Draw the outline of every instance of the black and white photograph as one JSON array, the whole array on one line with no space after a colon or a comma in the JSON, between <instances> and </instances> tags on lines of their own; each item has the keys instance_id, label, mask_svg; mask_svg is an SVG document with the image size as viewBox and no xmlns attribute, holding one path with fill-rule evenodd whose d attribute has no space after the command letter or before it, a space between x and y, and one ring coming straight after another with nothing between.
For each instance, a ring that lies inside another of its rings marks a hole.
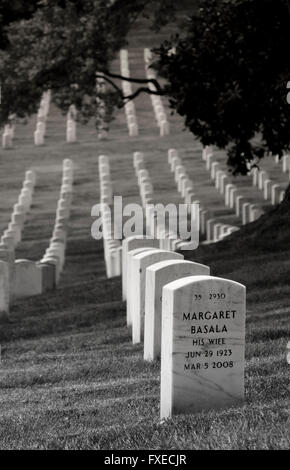
<instances>
[{"instance_id":1,"label":"black and white photograph","mask_svg":"<svg viewBox=\"0 0 290 470\"><path fill-rule=\"evenodd\" d=\"M132 468L145 467L193 468L198 450L208 457L215 451L290 451L290 0L0 0L0 451L95 451L95 464Z\"/></svg>"}]
</instances>

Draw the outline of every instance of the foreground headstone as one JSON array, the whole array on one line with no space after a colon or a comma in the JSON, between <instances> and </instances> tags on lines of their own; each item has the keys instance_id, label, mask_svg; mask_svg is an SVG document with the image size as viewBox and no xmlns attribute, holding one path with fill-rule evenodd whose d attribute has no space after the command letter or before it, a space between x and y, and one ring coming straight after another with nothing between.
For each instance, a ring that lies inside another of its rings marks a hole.
<instances>
[{"instance_id":1,"label":"foreground headstone","mask_svg":"<svg viewBox=\"0 0 290 470\"><path fill-rule=\"evenodd\" d=\"M244 398L244 360L245 338L245 302L246 294L245 286L229 280L207 276L194 276L174 281L163 287L162 324L161 374L161 419L165 419L179 413L193 413L205 410L224 408L239 404Z\"/></svg>"},{"instance_id":2,"label":"foreground headstone","mask_svg":"<svg viewBox=\"0 0 290 470\"><path fill-rule=\"evenodd\" d=\"M14 293L16 297L23 297L37 295L42 293L42 281L41 270L39 266L35 262L28 260L15 260L15 276Z\"/></svg>"},{"instance_id":3,"label":"foreground headstone","mask_svg":"<svg viewBox=\"0 0 290 470\"><path fill-rule=\"evenodd\" d=\"M154 249L154 250L141 253L134 256L131 262L130 278L129 281L131 292L131 299L132 327L132 340L133 344L141 343L142 334L144 327L145 303L145 291L146 269L149 266L162 261L173 259L184 259L183 255L166 250Z\"/></svg>"},{"instance_id":4,"label":"foreground headstone","mask_svg":"<svg viewBox=\"0 0 290 470\"><path fill-rule=\"evenodd\" d=\"M0 318L6 318L9 314L9 301L10 297L9 288L9 264L3 261L0 261Z\"/></svg>"},{"instance_id":5,"label":"foreground headstone","mask_svg":"<svg viewBox=\"0 0 290 470\"><path fill-rule=\"evenodd\" d=\"M175 260L163 261L148 267L146 271L145 306L144 335L144 360L151 361L160 357L161 349L161 327L162 321L161 317L162 309L162 292L164 285L175 280L194 275L210 275L210 267L189 261L179 260Z\"/></svg>"},{"instance_id":6,"label":"foreground headstone","mask_svg":"<svg viewBox=\"0 0 290 470\"><path fill-rule=\"evenodd\" d=\"M129 237L124 239L122 243L122 296L123 300L126 300L126 288L127 272L126 274L127 268L127 253L132 250L139 248L146 247L158 248L159 244L157 240L150 239L145 236L141 235L139 236L135 236Z\"/></svg>"}]
</instances>

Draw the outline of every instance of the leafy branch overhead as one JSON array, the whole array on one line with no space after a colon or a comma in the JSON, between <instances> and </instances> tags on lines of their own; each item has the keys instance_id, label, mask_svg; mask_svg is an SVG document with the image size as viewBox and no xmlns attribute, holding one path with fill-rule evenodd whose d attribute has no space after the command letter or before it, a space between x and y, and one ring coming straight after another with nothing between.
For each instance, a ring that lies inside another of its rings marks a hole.
<instances>
[{"instance_id":1,"label":"leafy branch overhead","mask_svg":"<svg viewBox=\"0 0 290 470\"><path fill-rule=\"evenodd\" d=\"M33 4L34 8L25 9L24 2L15 2L13 13L2 27L5 34L5 40L0 51L0 73L2 92L2 101L0 115L0 124L4 124L12 113L22 117L27 116L36 111L43 90L50 88L53 92L53 99L63 112L67 112L70 105L74 103L78 109L80 118L85 122L97 114L97 106L96 73L103 77L110 86L107 97L119 106L143 92L154 93L148 85L154 82L158 93L163 93L156 80L134 79L111 73L110 68L111 63L120 49L126 45L126 38L131 28L140 15L147 15L146 11L151 11L151 23L153 28L168 21L174 13L174 3L170 0L155 1L151 0L117 0L113 2L109 0L88 0L84 2L77 0L42 0ZM130 96L124 96L119 85L120 79L135 82L139 88Z\"/></svg>"},{"instance_id":2,"label":"leafy branch overhead","mask_svg":"<svg viewBox=\"0 0 290 470\"><path fill-rule=\"evenodd\" d=\"M205 145L214 145L227 151L229 163L235 173L245 173L264 156L270 153L281 155L290 149L290 134L289 130L290 106L287 102L287 84L290 80L290 62L287 48L290 43L290 0L193 0L178 4L172 0L44 0L28 2L21 0L4 0L0 7L0 70L1 90L0 125L5 124L11 114L25 118L36 111L43 91L50 88L56 105L65 113L72 103L77 107L79 120L86 122L93 118L98 124L98 103L106 103L108 121L112 118L114 110L143 93L166 95L172 108L184 118L185 126ZM157 57L154 67L165 83L162 87L156 79L126 77L112 72L112 63L121 48L126 47L126 39L135 22L142 17L149 16L153 30L169 22L182 3L186 3L192 13L178 34L156 48ZM122 80L134 82L136 86L131 94L125 96L121 84ZM100 93L96 88L96 78L104 80L108 87Z\"/></svg>"},{"instance_id":3,"label":"leafy branch overhead","mask_svg":"<svg viewBox=\"0 0 290 470\"><path fill-rule=\"evenodd\" d=\"M290 62L287 48L290 43L290 1L284 0L203 0L197 15L191 18L181 37L176 37L160 46L156 51L158 60L155 66L158 71L167 81L165 92L169 98L171 106L184 118L186 125L194 135L198 137L204 145L215 145L228 151L228 161L236 173L247 173L250 165L257 163L267 153L282 155L290 146L289 122L290 118L290 107L286 100L287 92L286 86L290 78ZM174 47L175 54L169 54Z\"/></svg>"}]
</instances>

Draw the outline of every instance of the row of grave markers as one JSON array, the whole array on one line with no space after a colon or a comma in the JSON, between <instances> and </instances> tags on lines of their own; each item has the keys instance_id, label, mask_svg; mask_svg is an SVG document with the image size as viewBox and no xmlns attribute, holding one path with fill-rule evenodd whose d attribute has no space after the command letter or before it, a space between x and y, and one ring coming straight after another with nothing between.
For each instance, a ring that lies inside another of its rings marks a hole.
<instances>
[{"instance_id":1,"label":"row of grave markers","mask_svg":"<svg viewBox=\"0 0 290 470\"><path fill-rule=\"evenodd\" d=\"M77 125L77 111L75 105L70 105L67 115L66 130L66 141L69 143L75 143L77 139L77 131L76 133Z\"/></svg>"},{"instance_id":2,"label":"row of grave markers","mask_svg":"<svg viewBox=\"0 0 290 470\"><path fill-rule=\"evenodd\" d=\"M160 131L160 136L166 136L170 134L170 127L164 107L161 98L158 94L154 94L157 90L155 85L153 82L149 82L148 86L152 93L150 96L155 116L156 121ZM146 74L148 80L156 80L156 74L154 70L150 68L150 64L152 61L152 53L149 48L145 48L144 51L145 68Z\"/></svg>"},{"instance_id":3,"label":"row of grave markers","mask_svg":"<svg viewBox=\"0 0 290 470\"><path fill-rule=\"evenodd\" d=\"M52 237L49 246L41 260L37 262L25 259L19 259L15 260L15 249L18 243L12 244L12 232L9 236L9 240L4 238L0 246L0 317L7 317L9 314L10 306L13 302L15 298L37 295L47 291L56 287L58 283L65 261L66 240L72 195L73 175L73 163L69 158L63 161L63 175L61 189L57 207L55 223ZM25 196L21 195L20 200L22 204L17 204L17 211L12 218L13 223L19 227L13 227L15 233L15 240L20 241L19 235L23 227L27 210L31 203L32 191L30 197L26 191ZM30 191L34 188L36 178L33 170L26 172L26 182L30 182Z\"/></svg>"},{"instance_id":4,"label":"row of grave markers","mask_svg":"<svg viewBox=\"0 0 290 470\"><path fill-rule=\"evenodd\" d=\"M245 302L245 287L233 281L210 276L210 270L208 266L184 260L183 255L158 248L158 241L139 236L125 239L122 245L122 296L127 302L127 326L132 328L132 344L144 343L144 361L152 361L161 358L161 381L160 416L162 420L179 413L190 413L233 406L242 402L244 395Z\"/></svg>"},{"instance_id":5,"label":"row of grave markers","mask_svg":"<svg viewBox=\"0 0 290 470\"><path fill-rule=\"evenodd\" d=\"M106 273L108 278L119 276L121 273L121 244L119 240L115 240L112 232L111 213L109 206L111 206L113 199L113 187L111 178L109 157L102 155L98 159L99 171L100 193L102 227L104 247L104 256L106 268ZM99 215L99 213L95 214L92 210L92 216Z\"/></svg>"},{"instance_id":6,"label":"row of grave markers","mask_svg":"<svg viewBox=\"0 0 290 470\"><path fill-rule=\"evenodd\" d=\"M58 283L65 264L65 256L67 241L68 224L70 216L73 193L74 169L73 161L70 159L65 159L63 162L62 177L62 182L60 190L56 213L55 222L49 245L39 263L43 271L47 276L43 275L42 292L56 287Z\"/></svg>"},{"instance_id":7,"label":"row of grave markers","mask_svg":"<svg viewBox=\"0 0 290 470\"><path fill-rule=\"evenodd\" d=\"M51 97L51 90L48 90L43 93L37 115L36 126L34 133L34 145L39 146L44 145L44 141L46 134L46 123L50 105ZM159 127L161 136L167 136L170 132L170 128L161 98L159 95L150 94L151 99L158 127ZM128 101L125 105L125 110L129 135L135 137L139 135L139 129L134 101ZM66 142L73 143L77 141L76 128L76 113L74 105L71 105L67 115L66 130ZM4 131L2 137L2 145L3 149L12 148L15 129L15 123L13 117L10 122L4 126ZM130 78L128 50L122 49L120 52L120 60L121 74L126 77ZM144 54L146 73L148 79L156 79L156 75L154 71L149 68L149 64L152 59L152 54L149 49L145 49ZM127 96L132 94L132 86L130 82L123 80L122 87L124 95ZM107 132L103 128L99 133L99 138L105 137ZM156 88L153 83L149 83L149 88L156 93ZM104 105L101 99L97 98L100 110ZM103 86L99 78L95 87ZM102 114L105 115L105 109Z\"/></svg>"},{"instance_id":8,"label":"row of grave markers","mask_svg":"<svg viewBox=\"0 0 290 470\"><path fill-rule=\"evenodd\" d=\"M18 201L14 206L10 221L7 229L3 233L1 237L1 245L4 245L6 248L14 250L22 238L22 232L24 224L32 203L33 195L36 182L36 173L31 170L25 172L25 177L21 191L18 197Z\"/></svg>"},{"instance_id":9,"label":"row of grave markers","mask_svg":"<svg viewBox=\"0 0 290 470\"><path fill-rule=\"evenodd\" d=\"M236 231L239 227L227 224L221 223L211 216L210 212L204 208L196 197L194 190L193 183L189 177L176 149L169 149L168 154L168 162L174 175L178 191L190 208L194 204L199 207L200 225L200 232L206 235L206 240L216 242ZM244 197L237 192L237 187L227 181L228 176L224 170L218 170L217 162L212 160L213 155L210 148L205 148L203 152L203 159L205 160L207 168L211 173L211 177L215 180L216 189L220 191L225 197L225 204L231 208L235 207L237 215L241 216L243 224L244 224L255 220L264 213L256 205L246 202ZM153 186L148 171L145 166L144 159L144 154L141 152L135 152L133 156L133 163L136 173L140 190L140 195L143 207L153 202ZM149 222L149 233L153 234L157 234L160 241L160 247L174 251L177 249L183 249L186 243L188 249L190 242L177 239L176 234L171 233L167 230L164 234L164 227L157 227L154 215L147 214L146 221ZM118 275L120 269L119 265L120 255L116 256L115 249L112 242L113 257L114 259L113 265L116 265L115 258L118 260L116 269L109 269L112 275ZM101 193L101 201L106 200L107 204L112 204L112 190L107 187L109 182L101 181L101 191L103 184L104 191L109 191L110 199L104 199ZM107 220L109 225L109 214L106 215ZM104 179L108 177L108 175L104 175ZM106 158L108 163L108 157L100 157Z\"/></svg>"},{"instance_id":10,"label":"row of grave markers","mask_svg":"<svg viewBox=\"0 0 290 470\"><path fill-rule=\"evenodd\" d=\"M36 118L36 128L34 132L34 144L37 146L43 146L46 134L46 127L47 119L49 111L51 99L51 90L47 90L47 91L43 93L40 103ZM66 131L66 140L68 143L72 143L76 142L77 138L76 131L76 114L77 114L75 106L71 105L67 114ZM4 132L2 136L2 146L4 149L8 148L12 148L13 144L13 140L15 132L15 119L11 118L10 123L4 126Z\"/></svg>"},{"instance_id":11,"label":"row of grave markers","mask_svg":"<svg viewBox=\"0 0 290 470\"><path fill-rule=\"evenodd\" d=\"M220 163L214 160L214 154L210 147L204 147L202 157L206 164L206 168L210 173L210 177L215 183L215 188L224 196L226 207L235 210L236 216L242 219L242 225L252 222L259 218L264 213L256 204L252 204L242 195L240 193L237 185L231 183L227 172L220 168Z\"/></svg>"},{"instance_id":12,"label":"row of grave markers","mask_svg":"<svg viewBox=\"0 0 290 470\"><path fill-rule=\"evenodd\" d=\"M51 96L51 90L47 90L47 91L43 93L37 115L36 129L34 133L34 142L36 146L40 146L44 145L44 141L46 134L46 124L50 106Z\"/></svg>"},{"instance_id":13,"label":"row of grave markers","mask_svg":"<svg viewBox=\"0 0 290 470\"><path fill-rule=\"evenodd\" d=\"M185 261L183 255L161 246L160 240L149 238L142 235L125 238L121 244L116 240L107 240L107 235L111 235L111 213L104 212L103 217L103 226L105 258L108 259L108 251L115 254L110 258L111 274L117 261L118 268L114 273L122 272L122 298L127 301L126 314L127 327L132 328L132 343L138 344L144 341L144 360L149 361L161 358L161 400L160 413L161 421L178 413L192 413L212 409L228 407L241 403L244 396L245 297L245 287L235 282L210 276L210 267L189 261ZM145 167L144 156L141 152L134 152L133 161L143 207L153 200L153 186L148 172ZM178 161L173 160L178 156L174 149L170 149L168 157L179 191L185 199L192 203L194 199L193 187L185 171L175 171ZM99 161L99 169L101 188L101 202L112 203L112 190L108 157L100 156ZM151 227L151 232L155 233L155 227Z\"/></svg>"},{"instance_id":14,"label":"row of grave markers","mask_svg":"<svg viewBox=\"0 0 290 470\"><path fill-rule=\"evenodd\" d=\"M133 157L133 164L136 174L143 208L146 210L146 233L159 239L159 244L160 248L172 251L187 249L194 249L196 246L196 241L191 241L181 240L172 230L169 226L158 226L156 214L154 210L153 198L154 194L152 182L148 171L145 166L144 154L141 152L134 152ZM217 223L215 219L210 218L208 211L203 208L199 200L195 199L195 195L192 182L188 176L179 156L175 149L169 149L168 154L168 160L171 170L174 174L178 190L183 197L185 202L188 206L191 222L195 221L198 231L199 229L199 215L201 220L200 228L202 233L207 233L208 240L218 241L222 237L229 235L240 228L230 225ZM120 275L121 264L120 243L118 240L114 240L114 236L112 232L112 215L109 209L113 202L113 188L110 173L109 157L102 155L99 158L100 201L103 205L101 214L104 237L104 255L106 266L106 271L109 278ZM191 213L194 206L195 212ZM91 213L93 216L98 214Z\"/></svg>"},{"instance_id":15,"label":"row of grave markers","mask_svg":"<svg viewBox=\"0 0 290 470\"><path fill-rule=\"evenodd\" d=\"M204 208L200 200L196 199L196 195L194 192L194 188L193 183L189 177L176 149L169 149L168 154L168 161L171 171L174 175L175 181L177 185L178 192L180 192L189 208L193 205L198 206L200 222L199 227L201 234L206 235L206 240L216 242L229 235L240 228L232 225L218 223L216 219L211 217L210 212Z\"/></svg>"},{"instance_id":16,"label":"row of grave markers","mask_svg":"<svg viewBox=\"0 0 290 470\"><path fill-rule=\"evenodd\" d=\"M128 131L130 137L135 137L139 135L139 129L138 125L136 112L135 105L133 101L127 101L124 108L126 116ZM125 48L120 51L120 60L121 76L130 78L129 61L128 56L128 52ZM131 82L122 79L122 88L124 96L130 96L133 92Z\"/></svg>"},{"instance_id":17,"label":"row of grave markers","mask_svg":"<svg viewBox=\"0 0 290 470\"><path fill-rule=\"evenodd\" d=\"M282 163L282 169L283 173L287 173L288 171L288 176L290 180L290 155L283 155L280 159L279 156L278 154L275 158L276 165L277 164Z\"/></svg>"},{"instance_id":18,"label":"row of grave markers","mask_svg":"<svg viewBox=\"0 0 290 470\"><path fill-rule=\"evenodd\" d=\"M96 86L96 91L97 95L96 100L99 118L98 129L98 140L102 140L106 138L108 133L108 127L106 123L106 104L104 100L104 99L100 96L105 94L106 90L106 83L103 77L98 76L98 72L97 71Z\"/></svg>"},{"instance_id":19,"label":"row of grave markers","mask_svg":"<svg viewBox=\"0 0 290 470\"><path fill-rule=\"evenodd\" d=\"M265 200L270 200L271 204L274 205L279 204L283 200L285 196L285 192L279 184L273 182L269 177L265 170L259 171L258 168L253 168L252 171L253 182L253 186L257 186L259 190L263 191L263 196Z\"/></svg>"},{"instance_id":20,"label":"row of grave markers","mask_svg":"<svg viewBox=\"0 0 290 470\"><path fill-rule=\"evenodd\" d=\"M25 173L25 177L21 191L19 195L17 203L14 206L10 221L8 227L4 232L1 238L0 251L0 317L7 317L9 314L10 305L13 300L16 293L16 273L15 250L22 238L22 232L24 224L31 206L36 180L36 175L34 171L30 170Z\"/></svg>"},{"instance_id":21,"label":"row of grave markers","mask_svg":"<svg viewBox=\"0 0 290 470\"><path fill-rule=\"evenodd\" d=\"M51 97L51 90L47 90L42 96L39 107L36 120L36 128L34 132L34 145L39 146L44 145L44 140L46 133L46 123L50 105ZM2 137L2 148L7 149L12 148L13 144L13 140L15 135L15 117L11 116L9 120L10 122L4 126L4 131Z\"/></svg>"},{"instance_id":22,"label":"row of grave markers","mask_svg":"<svg viewBox=\"0 0 290 470\"><path fill-rule=\"evenodd\" d=\"M3 149L7 149L12 148L13 144L13 140L15 135L15 126L16 128L15 121L15 117L16 116L12 115L9 117L9 121L4 127L4 129L2 137L2 147Z\"/></svg>"},{"instance_id":23,"label":"row of grave markers","mask_svg":"<svg viewBox=\"0 0 290 470\"><path fill-rule=\"evenodd\" d=\"M145 166L144 154L141 152L134 152L133 157L133 163L138 181L138 185L140 190L140 195L143 207L146 209L146 222L148 225L148 231L153 237L157 237L160 241L160 248L165 248L174 251L178 249L189 249L193 243L179 239L177 233L173 232L170 226L158 225L158 220L156 220L156 214L153 207L149 206L153 204L153 185L148 171ZM168 153L173 152L172 148ZM179 213L179 217L183 216ZM186 213L184 217L188 217Z\"/></svg>"},{"instance_id":24,"label":"row of grave markers","mask_svg":"<svg viewBox=\"0 0 290 470\"><path fill-rule=\"evenodd\" d=\"M209 147L205 147L203 151L203 159L206 163L206 168L210 171L211 177L215 182L215 187L221 190L221 193L225 195L225 205L236 210L236 215L242 218L243 225L253 221L263 215L263 211L254 204L247 202L245 197L239 194L237 186L231 183L230 182L227 172L221 169L219 162L215 161L213 150ZM260 170L256 168L251 169L252 179L252 184L262 191L264 199L270 201L273 206L279 203L284 199L285 193L280 184L274 183L270 178L268 174L265 170ZM290 156L285 154L282 158L282 169L285 174L288 170L290 178Z\"/></svg>"},{"instance_id":25,"label":"row of grave markers","mask_svg":"<svg viewBox=\"0 0 290 470\"><path fill-rule=\"evenodd\" d=\"M127 326L132 329L132 344L144 343L143 355L145 361L151 361L161 358L161 379L160 416L162 421L178 413L192 413L235 406L241 404L244 398L245 326L246 288L242 284L226 279L210 276L210 267L184 260L183 255L160 246L160 240L141 235L127 238L118 247L118 259L121 263L122 279L122 299L127 302L126 311ZM178 190L185 200L192 203L195 196L192 184L181 162L175 149L170 149L168 153L168 161L174 174ZM143 207L153 199L153 187L144 163L144 155L140 152L135 152L133 159ZM216 177L213 171L213 177L219 178L227 201L234 197L227 188L223 172Z\"/></svg>"}]
</instances>

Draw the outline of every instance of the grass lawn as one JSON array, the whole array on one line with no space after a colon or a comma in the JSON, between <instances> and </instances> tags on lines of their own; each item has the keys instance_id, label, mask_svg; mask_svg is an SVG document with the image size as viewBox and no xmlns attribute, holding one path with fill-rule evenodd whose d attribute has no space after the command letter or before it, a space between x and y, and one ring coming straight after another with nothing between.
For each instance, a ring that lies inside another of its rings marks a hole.
<instances>
[{"instance_id":1,"label":"grass lawn","mask_svg":"<svg viewBox=\"0 0 290 470\"><path fill-rule=\"evenodd\" d=\"M218 257L213 253L211 264L210 247L206 247L207 257L200 253L198 258L206 261L216 274L246 283L248 292L246 349L246 399L244 405L223 411L176 417L164 424L159 424L160 363L146 364L142 358L142 347L131 345L130 334L125 325L125 304L120 301L121 290L120 279L106 280L98 268L102 255L101 243L81 239L77 242L82 246L82 254L76 253L78 244L71 242L68 247L69 266L77 262L78 271L72 274L72 278L55 292L34 298L18 301L13 308L9 324L1 325L0 334L2 347L1 388L0 448L5 449L18 448L51 449L289 449L289 367L285 359L285 347L290 335L289 326L289 298L290 288L287 284L290 263L282 260L289 259L289 252L281 252L275 256L255 255L228 261L221 246ZM275 271L280 271L272 287L271 282ZM263 273L256 279L256 271Z\"/></svg>"}]
</instances>

